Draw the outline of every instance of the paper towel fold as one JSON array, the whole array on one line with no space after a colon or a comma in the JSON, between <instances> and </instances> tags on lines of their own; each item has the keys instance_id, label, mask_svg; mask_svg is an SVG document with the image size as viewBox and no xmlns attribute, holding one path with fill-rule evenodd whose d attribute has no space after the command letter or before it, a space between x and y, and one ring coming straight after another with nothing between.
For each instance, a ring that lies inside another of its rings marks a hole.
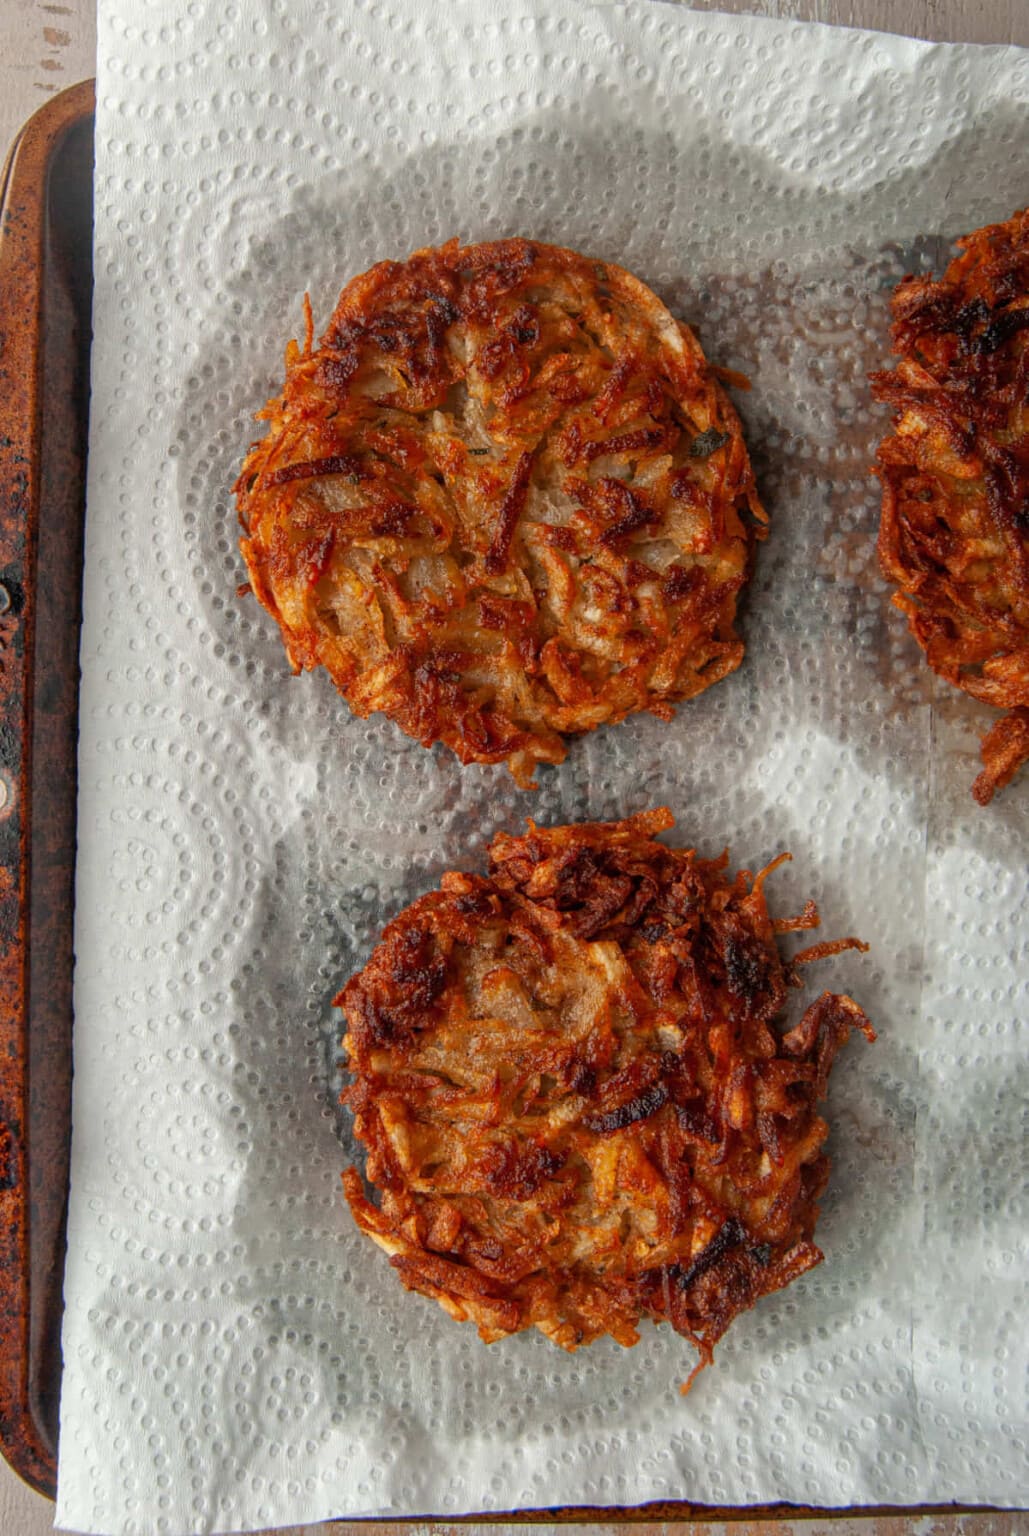
<instances>
[{"instance_id":1,"label":"paper towel fold","mask_svg":"<svg viewBox=\"0 0 1029 1536\"><path fill-rule=\"evenodd\" d=\"M304 0L187 5L101 0L98 86L94 343L82 684L74 1115L58 1520L103 1534L229 1530L345 1514L452 1512L683 1497L700 1503L1018 1501L1025 1491L1025 1345L1017 1314L1025 1271L1017 1083L1026 995L1025 785L982 812L967 798L985 711L934 686L874 568L877 491L867 472L884 419L871 405L864 375L887 355L887 296L903 272L941 262L951 239L1023 202L1028 55L634 5ZM774 878L779 911L816 896L829 935L859 933L873 950L826 966L811 983L853 992L880 1027L879 1043L843 1054L829 1099L834 1169L819 1231L827 1264L737 1322L685 1401L690 1348L667 1329L566 1357L538 1336L486 1348L426 1300L404 1294L384 1257L355 1232L337 1186L352 1145L337 1108L339 1024L330 999L392 913L451 865L475 866L496 827L620 814L670 804L681 840L755 868L784 847L796 860ZM741 617L749 651L743 669L662 724L644 717L578 742L536 794L411 742L384 720L355 721L321 675L290 679L273 625L234 592L241 577L230 487L308 290L322 326L344 281L371 263L456 234L469 239L525 233L626 264L698 330L709 357L754 381L739 404L773 526Z\"/></svg>"}]
</instances>

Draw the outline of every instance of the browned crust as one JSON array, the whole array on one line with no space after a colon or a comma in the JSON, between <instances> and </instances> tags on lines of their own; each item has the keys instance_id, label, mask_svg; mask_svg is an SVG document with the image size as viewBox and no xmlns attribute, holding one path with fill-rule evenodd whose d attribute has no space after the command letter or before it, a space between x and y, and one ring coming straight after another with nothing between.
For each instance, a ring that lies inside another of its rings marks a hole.
<instances>
[{"instance_id":1,"label":"browned crust","mask_svg":"<svg viewBox=\"0 0 1029 1536\"><path fill-rule=\"evenodd\" d=\"M883 573L900 587L894 598L935 672L983 702L1011 713L991 729L982 742L983 769L972 790L984 806L1029 757L1029 309L1029 211L1021 211L1004 223L983 228L958 243L962 251L940 279L906 277L893 295L893 345L901 360L894 371L871 375L874 395L894 407L894 433L883 441L876 461L884 495L878 547Z\"/></svg>"},{"instance_id":2,"label":"browned crust","mask_svg":"<svg viewBox=\"0 0 1029 1536\"><path fill-rule=\"evenodd\" d=\"M726 859L704 860L655 840L673 819L659 809L618 823L574 825L493 838L487 876L453 873L389 924L369 963L340 993L353 1085L345 1092L381 1203L374 1205L354 1167L343 1177L357 1225L385 1249L405 1286L434 1298L459 1320L472 1319L486 1342L535 1326L569 1351L607 1334L626 1346L636 1342L641 1318L666 1321L696 1345L702 1366L734 1316L822 1260L813 1233L829 1166L823 1147L828 1128L817 1112L835 1054L855 1026L874 1039L869 1021L851 998L823 993L788 1033L777 1024L800 964L861 944L853 938L814 947L785 964L776 933L818 925L816 908L777 923L767 913L763 873L726 875Z\"/></svg>"},{"instance_id":3,"label":"browned crust","mask_svg":"<svg viewBox=\"0 0 1029 1536\"><path fill-rule=\"evenodd\" d=\"M278 623L294 670L323 665L357 714L382 710L424 745L443 740L465 762L507 762L519 783L529 784L537 762L560 762L566 737L647 709L662 715L738 667L744 648L734 629L736 603L765 523L737 416L692 334L631 273L557 247L510 240L461 248L457 241L373 268L347 285L321 343L289 344L284 392L261 411L270 431L249 451L236 487L250 586Z\"/></svg>"}]
</instances>

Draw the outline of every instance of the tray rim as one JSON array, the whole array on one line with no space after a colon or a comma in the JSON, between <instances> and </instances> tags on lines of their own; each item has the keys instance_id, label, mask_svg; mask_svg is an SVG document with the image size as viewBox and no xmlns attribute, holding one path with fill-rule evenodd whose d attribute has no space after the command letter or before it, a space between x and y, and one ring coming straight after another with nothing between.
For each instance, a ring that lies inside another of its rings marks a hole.
<instances>
[{"instance_id":1,"label":"tray rim","mask_svg":"<svg viewBox=\"0 0 1029 1536\"><path fill-rule=\"evenodd\" d=\"M13 1086L21 1115L11 1116L10 1075L0 1063L0 1157L15 1174L14 1186L0 1190L0 1224L11 1227L20 1260L16 1286L0 1284L0 1451L11 1469L50 1501L55 1498L57 1465L31 1411L28 1369L28 1218L27 1173L31 1127L28 1117L26 1039L31 1026L25 972L31 934L28 930L27 856L32 832L31 761L25 745L30 739L32 671L31 633L26 633L23 709L23 748L16 803L27 810L21 830L20 900L16 963L21 972L20 1007L12 1008L0 983L0 1061L13 1043L21 1071ZM38 342L44 274L45 191L50 165L66 136L95 114L95 80L89 79L63 90L34 112L13 139L0 174L0 344L5 342L3 314L17 302L30 304L34 324L30 334L32 371L18 437L7 426L9 444L27 460L26 533L33 548L41 512L39 488L41 433L38 407L42 349ZM727 1523L836 1518L868 1520L891 1517L957 1516L967 1514L1016 1513L995 1505L936 1503L914 1505L810 1506L780 1502L745 1506L709 1506L682 1500L619 1506L578 1505L438 1517L429 1515L353 1521L371 1529L446 1519L446 1524L531 1524L544 1517L563 1524L709 1521ZM22 193L33 198L33 215L10 227L9 209ZM5 1150L2 1133L17 1119L19 1131ZM350 1520L340 1515L326 1527Z\"/></svg>"},{"instance_id":2,"label":"tray rim","mask_svg":"<svg viewBox=\"0 0 1029 1536\"><path fill-rule=\"evenodd\" d=\"M0 548L5 566L4 623L0 661L0 705L4 777L1 813L9 846L0 883L0 1354L0 1449L11 1468L35 1490L51 1498L57 1485L54 1446L36 1414L39 1383L30 1376L32 1309L30 1150L32 1131L29 1073L33 1005L29 994L32 935L33 732L37 554L42 494L43 311L50 170L67 137L91 118L96 98L91 79L57 94L30 117L12 141L0 177L0 376L5 386L0 407Z\"/></svg>"}]
</instances>

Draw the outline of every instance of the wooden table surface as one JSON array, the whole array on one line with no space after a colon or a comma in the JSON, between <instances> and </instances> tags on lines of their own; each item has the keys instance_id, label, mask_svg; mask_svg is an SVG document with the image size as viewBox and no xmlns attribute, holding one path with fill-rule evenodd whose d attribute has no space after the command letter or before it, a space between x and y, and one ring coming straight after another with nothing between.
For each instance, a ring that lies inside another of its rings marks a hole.
<instances>
[{"instance_id":1,"label":"wooden table surface","mask_svg":"<svg viewBox=\"0 0 1029 1536\"><path fill-rule=\"evenodd\" d=\"M96 0L0 0L0 156L19 126L49 96L95 73ZM694 0L693 9L731 11L881 29L933 40L1029 44L1029 0ZM919 1516L775 1522L753 1521L731 1527L744 1536L917 1536L1029 1536L1029 1514ZM0 1536L43 1536L53 1530L53 1506L27 1488L0 1461ZM376 1524L359 1526L341 1523L292 1529L281 1536L339 1536L362 1529L388 1536L414 1536L412 1528ZM466 1536L498 1535L503 1530L558 1532L565 1526L448 1526L442 1523L416 1528L419 1536L441 1536L450 1531ZM673 1527L677 1536L714 1536L723 1526L691 1522ZM663 1536L673 1528L643 1523L632 1528L641 1536ZM607 1533L615 1528L604 1524L593 1528Z\"/></svg>"}]
</instances>

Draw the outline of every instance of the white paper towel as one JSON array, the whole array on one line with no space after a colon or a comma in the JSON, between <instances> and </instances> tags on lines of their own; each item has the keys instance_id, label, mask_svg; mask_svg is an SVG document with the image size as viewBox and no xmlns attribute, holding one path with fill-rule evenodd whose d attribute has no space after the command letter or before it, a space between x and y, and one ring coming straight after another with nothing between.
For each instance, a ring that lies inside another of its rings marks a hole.
<instances>
[{"instance_id":1,"label":"white paper towel","mask_svg":"<svg viewBox=\"0 0 1029 1536\"><path fill-rule=\"evenodd\" d=\"M101 0L98 86L94 343L82 685L74 1116L58 1522L81 1531L123 1533L231 1530L345 1514L458 1512L573 1503L1018 1501L1025 1493L1025 1241L1019 1077L1027 1003L1025 858L1029 786L1021 782L981 812L967 794L988 712L933 682L875 572L876 488L867 471L885 416L871 407L864 375L885 361L888 293L904 271L944 261L950 239L1026 202L1029 56L1016 50L927 46L891 37L683 12L671 5L293 0ZM678 1396L692 1353L670 1330L649 1329L632 1352L608 1342L568 1357L536 1335L487 1348L427 1300L404 1293L385 1258L353 1229L337 1180L351 1153L347 1117L338 1112L337 986L365 957L383 921L451 865L476 866L495 827L618 815L667 802L682 840L756 868L785 846L796 858L773 885L780 913L817 897L828 937L857 932L874 947L820 968L810 985L853 992L881 1030L840 1059L830 1098L834 1170L819 1232L827 1264L735 1323L688 1398ZM578 742L536 794L411 742L380 717L355 721L321 675L291 680L272 622L233 590L242 577L230 487L309 290L320 329L344 281L371 263L453 235L551 239L628 265L696 327L709 356L754 380L739 402L773 528L743 613L745 666L664 724L642 717Z\"/></svg>"}]
</instances>

